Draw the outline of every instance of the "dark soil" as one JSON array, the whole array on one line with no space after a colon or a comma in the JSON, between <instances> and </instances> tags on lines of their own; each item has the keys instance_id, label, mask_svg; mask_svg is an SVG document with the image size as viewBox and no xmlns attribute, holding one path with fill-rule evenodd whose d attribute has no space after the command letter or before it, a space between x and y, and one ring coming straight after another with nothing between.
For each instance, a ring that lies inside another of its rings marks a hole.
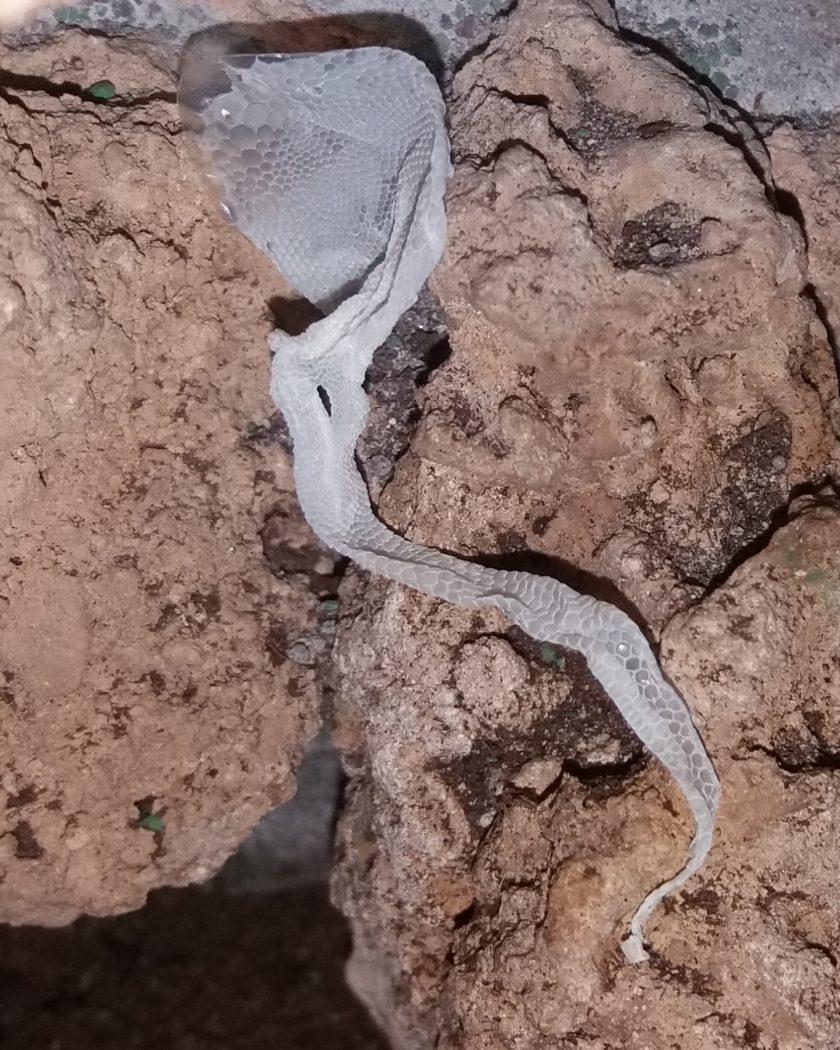
<instances>
[{"instance_id":1,"label":"dark soil","mask_svg":"<svg viewBox=\"0 0 840 1050\"><path fill-rule=\"evenodd\" d=\"M68 928L0 927L0 1045L5 1050L280 1050L384 1050L386 1044L343 982L343 963L349 949L348 934L341 916L328 904L325 887L319 885L265 895L230 896L197 887L157 890L141 911L109 919L82 918Z\"/></svg>"}]
</instances>

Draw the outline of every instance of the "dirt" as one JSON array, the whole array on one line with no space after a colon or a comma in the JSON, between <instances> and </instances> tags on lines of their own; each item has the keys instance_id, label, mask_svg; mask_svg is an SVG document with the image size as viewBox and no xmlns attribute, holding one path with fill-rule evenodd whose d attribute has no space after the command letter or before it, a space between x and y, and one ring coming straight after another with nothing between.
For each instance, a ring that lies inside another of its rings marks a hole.
<instances>
[{"instance_id":1,"label":"dirt","mask_svg":"<svg viewBox=\"0 0 840 1050\"><path fill-rule=\"evenodd\" d=\"M91 1050L160 1050L208 1050L221 1047L229 1050L311 1050L314 1046L337 1050L384 1050L384 1044L343 981L342 962L348 946L347 927L328 901L323 886L280 893L231 897L202 889L156 890L143 910L111 919L81 919L68 928L54 930L30 927L0 929L0 1039L5 1050Z\"/></svg>"}]
</instances>

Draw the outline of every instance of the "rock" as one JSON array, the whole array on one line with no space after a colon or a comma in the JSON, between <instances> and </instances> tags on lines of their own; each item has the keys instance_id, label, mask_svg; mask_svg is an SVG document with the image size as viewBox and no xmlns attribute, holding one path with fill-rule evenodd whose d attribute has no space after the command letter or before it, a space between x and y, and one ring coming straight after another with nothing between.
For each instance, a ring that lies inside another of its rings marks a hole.
<instances>
[{"instance_id":1,"label":"rock","mask_svg":"<svg viewBox=\"0 0 840 1050\"><path fill-rule=\"evenodd\" d=\"M675 787L645 755L574 653L532 643L495 614L471 614L351 572L334 607L340 563L311 539L296 510L282 427L268 406L265 334L289 298L270 265L213 215L179 139L168 34L123 40L108 2L107 24L32 37L2 89L0 319L4 355L0 551L1 918L46 923L137 907L150 887L202 878L216 869L261 815L292 793L294 768L316 724L314 687L337 628L336 735L350 776L333 891L355 926L350 979L400 1049L487 1050L830 1047L837 1028L837 563L838 507L817 493L837 471L837 384L824 325L833 315L830 244L813 225L833 216L828 163L780 131L770 152L665 62L621 41L606 4L530 1L513 14L507 33L465 66L454 88L450 250L435 282L452 325L452 352L424 386L421 429L413 440L414 384L431 362L395 337L401 364L390 374L381 355L375 382L388 389L361 449L376 497L411 439L378 503L384 518L423 543L557 575L637 613L661 639L665 668L686 695L721 773L726 804L710 865L654 918L652 965L626 968L617 941L641 896L681 860L689 831ZM472 47L492 2L462 7L453 34ZM276 5L240 0L218 6L234 21L277 17ZM350 30L307 23L296 42L358 43ZM791 201L773 192L773 180L800 196L808 244ZM430 299L417 315L441 347ZM184 29L166 21L177 50ZM783 527L793 495L800 515Z\"/></svg>"},{"instance_id":2,"label":"rock","mask_svg":"<svg viewBox=\"0 0 840 1050\"><path fill-rule=\"evenodd\" d=\"M404 470L412 519L422 541L480 555L502 552L511 568L529 551L563 559L619 588L655 629L679 606L726 573L743 548L763 534L794 487L819 483L836 465L837 383L827 338L808 296L804 243L798 226L769 202L765 187L723 127L727 118L661 60L634 51L578 5L554 2L551 19L534 32L541 7L511 18L509 33L459 74L452 113L454 149L460 162L450 190L448 251L434 281L450 319L453 355L429 382L419 434ZM471 508L466 528L457 520L464 500Z\"/></svg>"},{"instance_id":3,"label":"rock","mask_svg":"<svg viewBox=\"0 0 840 1050\"><path fill-rule=\"evenodd\" d=\"M415 305L408 310L398 322L391 336L375 352L365 383L370 399L370 412L357 446L357 454L372 500L377 502L385 485L392 477L395 464L407 449L416 429L419 416L417 389L449 353L445 321L438 300L425 288Z\"/></svg>"},{"instance_id":4,"label":"rock","mask_svg":"<svg viewBox=\"0 0 840 1050\"><path fill-rule=\"evenodd\" d=\"M308 50L324 50L331 46L355 42L359 35L418 54L439 72L450 74L455 63L467 52L479 46L487 38L492 21L507 8L509 0L420 0L379 0L373 11L367 0L219 0L203 4L186 4L179 0L81 0L74 4L59 3L27 4L27 0L12 0L16 15L21 6L37 9L17 35L17 40L42 41L71 28L115 38L143 35L147 49L151 40L164 44L165 50L176 54L193 35L222 27L223 34L240 34L246 50L251 50L255 39L261 39L273 50L294 50L301 35L308 39Z\"/></svg>"},{"instance_id":5,"label":"rock","mask_svg":"<svg viewBox=\"0 0 840 1050\"><path fill-rule=\"evenodd\" d=\"M351 45L408 20L347 21L354 4L317 20L316 5L233 0L211 7L116 2L52 6L2 43L2 64L9 72L0 95L4 179L0 194L5 239L0 247L0 336L5 354L0 429L4 456L0 590L7 607L0 625L0 737L11 762L3 786L12 805L0 830L0 921L64 923L81 911L103 914L139 906L153 886L204 879L221 864L264 814L294 791L293 770L316 727L315 680L324 675L335 626L335 591L341 563L315 540L296 507L285 428L268 401L266 336L273 320L289 324L300 305L269 263L217 217L187 153L174 98L179 53L188 34L223 22L234 34L260 27L267 46L310 49ZM374 493L387 479L417 420L415 388L446 341L435 299L428 294L376 358L373 420L359 451ZM479 3L472 24L449 23L455 55L475 42L494 5ZM271 837L270 820L257 839Z\"/></svg>"},{"instance_id":6,"label":"rock","mask_svg":"<svg viewBox=\"0 0 840 1050\"><path fill-rule=\"evenodd\" d=\"M290 659L289 649L319 631L319 593L307 573L264 559L261 529L271 519L273 540L294 551L310 540L295 504L289 459L268 426L268 300L284 289L272 266L215 215L186 153L167 73L132 45L71 33L39 50L4 56L4 64L28 80L0 91L0 223L0 308L4 376L0 391L0 752L0 919L17 923L63 923L83 912L101 915L139 907L152 887L205 879L226 859L266 811L294 793L294 769L317 724L314 670ZM36 90L36 75L91 84L111 76L118 61L121 99L109 105L73 91Z\"/></svg>"},{"instance_id":7,"label":"rock","mask_svg":"<svg viewBox=\"0 0 840 1050\"><path fill-rule=\"evenodd\" d=\"M722 94L759 118L792 116L801 121L814 122L838 110L837 82L840 75L840 33L834 0L820 0L806 5L788 3L783 0L766 0L754 10L735 0L616 0L615 9L621 28L674 55L704 81L711 83Z\"/></svg>"},{"instance_id":8,"label":"rock","mask_svg":"<svg viewBox=\"0 0 840 1050\"><path fill-rule=\"evenodd\" d=\"M650 932L656 947L650 967L626 967L616 941L633 903L678 859L689 835L677 793L659 768L619 765L635 752L631 738L586 774L567 756L589 748L598 718L610 721L608 702L585 694L580 684L516 653L495 622L448 658L439 642L430 647L420 626L451 635L447 608L430 609L401 589L375 585L381 604L374 615L369 602L345 627L344 682L352 678L348 700L368 705L357 716L356 737L340 741L358 756L335 888L357 931L349 978L398 1047L490 1048L583 1046L603 1050L632 1033L639 1045L664 1050L677 1042L687 1050L830 1046L837 1025L836 960L840 953L835 816L838 804L840 654L836 627L840 596L840 506L810 506L700 605L673 618L663 636L664 669L689 698L725 788L720 830L708 867L654 919ZM520 781L532 755L549 756L566 769L536 794ZM373 671L371 657L385 637L400 644ZM555 715L536 724L528 720L548 707ZM358 760L362 739L369 756Z\"/></svg>"},{"instance_id":9,"label":"rock","mask_svg":"<svg viewBox=\"0 0 840 1050\"><path fill-rule=\"evenodd\" d=\"M348 970L349 981L397 1046L428 1047L440 1018L437 1008L450 971L454 931L471 928L475 913L505 903L507 930L516 928L520 894L534 904L548 884L548 870L564 856L592 818L586 811L595 798L607 797L638 764L641 748L577 655L538 644L511 628L498 613L471 614L377 580L365 586L359 581L344 584L337 647L341 721L337 744L344 753L354 785L342 823L340 854L345 858L336 880L336 893L354 925L354 953ZM509 900L499 892L498 879L528 883ZM629 898L618 896L609 918L618 923Z\"/></svg>"},{"instance_id":10,"label":"rock","mask_svg":"<svg viewBox=\"0 0 840 1050\"><path fill-rule=\"evenodd\" d=\"M806 287L811 279L801 228L774 201L767 154L744 142L726 114L661 60L625 43L583 3L533 2L518 6L503 35L465 66L455 81L451 123L457 170L450 189L448 252L433 281L450 321L451 356L429 377L417 434L379 501L382 517L414 540L498 565L547 572L635 611L661 639L666 669L685 695L721 773L726 801L718 841L708 867L655 917L651 966L625 967L617 943L639 899L679 864L690 835L678 791L642 751L574 654L529 642L498 615L463 611L360 574L344 580L337 643L337 740L351 775L333 892L355 929L349 978L399 1050L529 1050L642 1046L653 1049L829 1046L836 1023L836 918L830 883L836 858L833 722L825 722L835 683L837 506L813 507L782 530L792 496L817 491L837 471L836 380L829 342ZM803 714L818 683L816 733ZM761 603L766 631L745 623Z\"/></svg>"},{"instance_id":11,"label":"rock","mask_svg":"<svg viewBox=\"0 0 840 1050\"><path fill-rule=\"evenodd\" d=\"M840 184L836 175L840 168L840 125L815 130L798 129L785 124L774 130L767 140L772 159L774 176L777 186L791 198L793 208L801 211L803 226L808 242L808 274L821 321L827 326L833 338L835 354L840 323L840 248L836 232L840 223ZM835 430L840 434L840 418L835 414Z\"/></svg>"},{"instance_id":12,"label":"rock","mask_svg":"<svg viewBox=\"0 0 840 1050\"><path fill-rule=\"evenodd\" d=\"M836 703L840 685L840 646L836 627L840 599L840 505L833 499L810 501L796 519L776 533L766 549L735 572L729 581L699 606L676 617L662 638L664 668L687 694L692 696L725 789L719 836L709 868L682 896L690 915L671 909L661 923L662 953L716 979L719 1019L709 1022L705 1045L736 1046L738 1030L754 1032L753 1046L831 1046L838 1023L836 988L840 921L836 889L837 853L836 821L840 759L840 724Z\"/></svg>"}]
</instances>

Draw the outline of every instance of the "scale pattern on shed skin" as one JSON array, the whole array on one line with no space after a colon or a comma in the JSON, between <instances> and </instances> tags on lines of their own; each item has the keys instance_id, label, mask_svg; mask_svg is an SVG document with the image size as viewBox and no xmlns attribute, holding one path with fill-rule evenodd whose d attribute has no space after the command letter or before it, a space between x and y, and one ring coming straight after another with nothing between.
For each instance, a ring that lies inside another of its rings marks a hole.
<instances>
[{"instance_id":1,"label":"scale pattern on shed skin","mask_svg":"<svg viewBox=\"0 0 840 1050\"><path fill-rule=\"evenodd\" d=\"M368 400L362 385L372 355L416 297L442 253L447 235L443 193L450 169L442 96L431 74L412 56L381 47L312 55L192 56L182 78L181 101L186 123L196 131L202 165L215 183L228 217L304 296L329 313L297 337L274 332L271 395L286 419L294 441L296 485L303 513L321 540L365 568L440 599L468 607L495 606L535 639L578 650L637 736L673 775L688 802L696 826L688 859L681 872L651 892L636 911L622 949L630 962L645 960L643 925L657 904L700 868L710 848L720 794L718 779L683 700L661 674L654 655L638 627L620 611L544 576L482 567L414 543L390 531L372 512L368 493L355 462L355 446L367 416Z\"/></svg>"}]
</instances>

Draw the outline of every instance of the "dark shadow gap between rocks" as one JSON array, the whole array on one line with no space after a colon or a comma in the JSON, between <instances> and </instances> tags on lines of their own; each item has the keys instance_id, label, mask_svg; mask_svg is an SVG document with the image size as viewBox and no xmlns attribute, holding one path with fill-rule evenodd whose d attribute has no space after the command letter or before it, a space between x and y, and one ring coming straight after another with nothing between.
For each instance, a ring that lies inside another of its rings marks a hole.
<instances>
[{"instance_id":1,"label":"dark shadow gap between rocks","mask_svg":"<svg viewBox=\"0 0 840 1050\"><path fill-rule=\"evenodd\" d=\"M320 1045L335 1050L385 1050L386 1044L365 1011L346 986L343 967L350 950L350 932L344 919L329 902L328 885L335 823L344 783L337 757L324 729L312 744L299 770L297 795L265 816L242 846L207 884L153 891L143 909L110 918L82 917L66 928L0 925L0 1044L6 1050L59 1047L63 1050L145 1050L223 1047L227 1050L309 1050ZM152 799L140 800L137 811L152 811Z\"/></svg>"}]
</instances>

